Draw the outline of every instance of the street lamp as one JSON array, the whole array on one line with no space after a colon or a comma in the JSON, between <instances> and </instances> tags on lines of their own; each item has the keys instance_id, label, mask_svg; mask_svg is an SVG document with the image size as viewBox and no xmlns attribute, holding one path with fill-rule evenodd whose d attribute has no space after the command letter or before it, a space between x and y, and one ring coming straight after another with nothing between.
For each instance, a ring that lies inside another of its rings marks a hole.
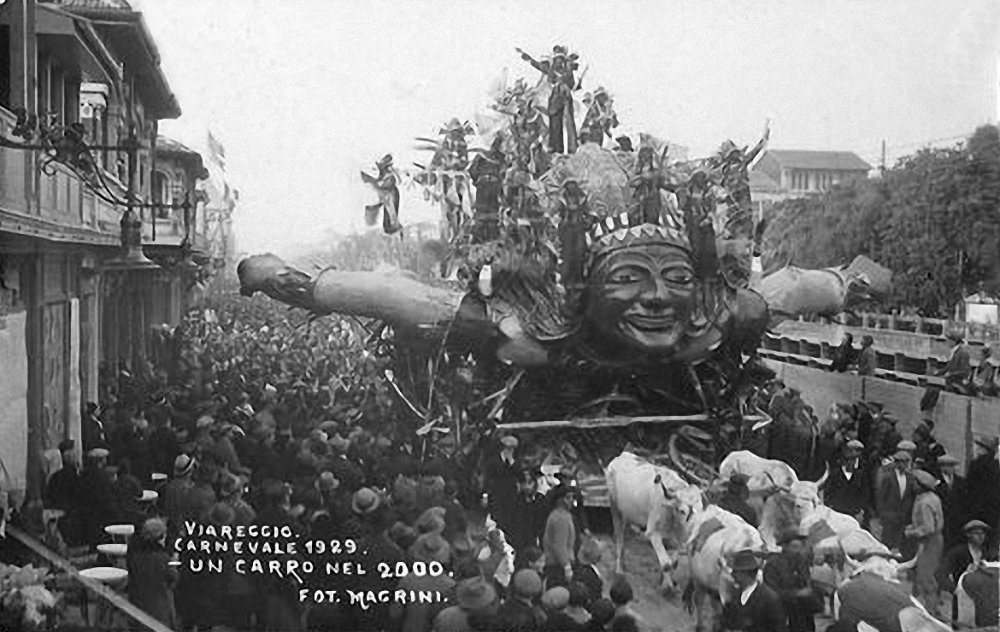
<instances>
[{"instance_id":1,"label":"street lamp","mask_svg":"<svg viewBox=\"0 0 1000 632\"><path fill-rule=\"evenodd\" d=\"M184 209L186 221L190 204L187 199L181 204L146 203L134 192L139 150L143 149L134 123L130 123L127 138L117 145L91 145L85 141L86 128L78 122L67 125L50 125L33 114L28 115L24 108L15 108L16 121L11 134L23 140L16 140L0 135L0 147L44 152L45 156L40 166L41 171L47 175L55 175L54 162L70 169L96 197L113 206L125 208L120 224L121 253L104 264L105 268L115 270L132 270L155 269L160 267L144 255L142 248L142 221L135 209L152 208ZM101 151L124 152L127 156L127 178L125 196L121 196L109 183L93 152Z\"/></svg>"}]
</instances>

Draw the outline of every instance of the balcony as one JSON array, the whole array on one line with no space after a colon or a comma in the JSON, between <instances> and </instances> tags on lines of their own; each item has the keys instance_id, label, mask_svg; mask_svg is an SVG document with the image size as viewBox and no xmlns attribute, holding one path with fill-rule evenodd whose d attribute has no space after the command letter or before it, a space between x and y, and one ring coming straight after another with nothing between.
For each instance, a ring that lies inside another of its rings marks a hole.
<instances>
[{"instance_id":1,"label":"balcony","mask_svg":"<svg viewBox=\"0 0 1000 632\"><path fill-rule=\"evenodd\" d=\"M56 241L105 245L118 244L121 210L100 199L86 188L70 169L55 163L49 165L49 174L42 172L43 152L0 147L0 230ZM0 107L0 133L10 138L16 117L6 109ZM124 193L124 189L113 177L108 176L109 183Z\"/></svg>"}]
</instances>

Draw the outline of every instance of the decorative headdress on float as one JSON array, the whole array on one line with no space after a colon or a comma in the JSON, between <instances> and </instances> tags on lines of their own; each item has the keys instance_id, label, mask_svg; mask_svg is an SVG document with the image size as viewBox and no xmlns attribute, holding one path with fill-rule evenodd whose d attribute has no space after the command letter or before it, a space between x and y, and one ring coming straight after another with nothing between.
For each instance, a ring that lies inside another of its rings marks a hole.
<instances>
[{"instance_id":1,"label":"decorative headdress on float","mask_svg":"<svg viewBox=\"0 0 1000 632\"><path fill-rule=\"evenodd\" d=\"M683 229L674 220L672 216L668 214L657 224L634 220L628 213L623 212L597 222L587 234L587 242L589 254L586 270L590 268L594 261L615 251L641 245L662 244L672 246L691 254L691 244Z\"/></svg>"}]
</instances>

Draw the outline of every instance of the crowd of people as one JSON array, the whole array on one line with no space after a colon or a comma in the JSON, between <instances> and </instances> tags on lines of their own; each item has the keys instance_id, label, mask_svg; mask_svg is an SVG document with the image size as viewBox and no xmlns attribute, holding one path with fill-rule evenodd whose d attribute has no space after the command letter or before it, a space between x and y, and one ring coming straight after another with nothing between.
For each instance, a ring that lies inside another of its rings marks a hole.
<instances>
[{"instance_id":1,"label":"crowd of people","mask_svg":"<svg viewBox=\"0 0 1000 632\"><path fill-rule=\"evenodd\" d=\"M80 442L66 440L47 459L47 481L41 503L45 508L39 530L50 547L78 562L97 563L96 545L108 541L107 524L135 524L127 555L129 599L175 629L334 630L339 629L455 632L477 630L559 631L657 629L632 609L633 591L626 578L603 571L601 542L591 534L578 486L560 474L540 489L541 472L524 467L516 437L496 437L482 462L464 463L460 451L446 458L431 451L397 413L381 374L384 365L363 344L366 332L350 320L331 318L309 323L257 300L221 301L213 309L191 312L181 327L156 348L155 363L132 370L121 366L104 381L101 402L86 405ZM932 421L921 422L908 439L901 435L891 414L870 402L835 406L823 423L795 390L776 380L757 402L774 420L762 429L745 431L742 445L762 456L787 461L802 478L815 479L828 469L825 504L853 517L904 556L919 555L913 593L935 613L940 592L954 590L954 582L969 566L996 559L1000 490L996 441L980 440L964 478L955 473L959 462L936 442ZM320 588L365 590L435 590L447 596L441 603L378 603L367 609L347 604L301 603L295 580L272 575L204 574L176 564L171 545L186 520L218 526L287 525L303 538L353 540L376 562L439 562L448 573L434 576L408 575L389 582L377 575L325 578ZM766 562L734 560L734 578L771 589L783 605L782 624L794 632L813 629L816 597L802 535L790 532L781 538L782 552ZM746 503L746 481L733 480L717 504L756 525L758 517ZM731 629L750 629L746 607L726 610ZM143 489L159 491L155 503L143 502Z\"/></svg>"},{"instance_id":2,"label":"crowd of people","mask_svg":"<svg viewBox=\"0 0 1000 632\"><path fill-rule=\"evenodd\" d=\"M347 320L329 319L306 325L264 303L246 300L188 314L181 328L156 348L156 363L133 370L123 366L104 385L101 404L88 403L82 419L82 441L64 440L49 458L40 530L48 546L80 563L107 563L95 547L110 540L107 525L135 524L127 551L128 596L135 604L175 629L350 630L460 631L465 630L637 630L631 609L632 589L624 579L601 578L597 569L601 549L581 525L578 490L565 481L541 493L532 477L515 465L516 438L498 440L485 468L485 485L467 476L455 458L431 457L411 428L401 430L383 386L377 385L381 364L363 348L364 332ZM287 525L303 539L354 541L370 563L367 576L323 578L315 587L323 589L437 591L446 597L439 603L377 603L366 609L356 605L301 603L295 580L271 575L243 575L230 568L221 573L195 573L178 561L172 545L187 520L214 526ZM377 563L439 562L448 572L433 577L410 575L388 581L373 570ZM143 490L158 490L156 502L143 502ZM509 513L509 498L525 513Z\"/></svg>"},{"instance_id":3,"label":"crowd of people","mask_svg":"<svg viewBox=\"0 0 1000 632\"><path fill-rule=\"evenodd\" d=\"M930 612L947 620L954 614L954 603L941 608L941 593L954 593L957 579L969 568L980 567L994 586L992 601L996 602L997 568L982 562L996 563L1000 514L1000 463L997 459L998 438L979 438L974 441L974 454L962 477L957 473L960 460L947 452L934 435L934 420L926 419L917 424L907 438L897 429L898 420L881 405L869 402L834 405L823 423L797 390L777 380L764 395L773 423L745 436L745 446L760 456L788 462L801 478L815 480L827 472L822 501L831 509L854 518L903 559L916 558L912 592ZM810 592L809 572L800 568L797 581L787 569L779 574L785 579L772 583L785 602L790 630L812 630L812 616L793 622L805 593ZM757 527L756 515L746 501L749 495L745 480L732 480L719 505ZM792 532L780 543L793 547L792 557L805 553L795 544L806 536ZM814 590L806 601L805 610L816 609ZM996 606L986 620L996 624Z\"/></svg>"}]
</instances>

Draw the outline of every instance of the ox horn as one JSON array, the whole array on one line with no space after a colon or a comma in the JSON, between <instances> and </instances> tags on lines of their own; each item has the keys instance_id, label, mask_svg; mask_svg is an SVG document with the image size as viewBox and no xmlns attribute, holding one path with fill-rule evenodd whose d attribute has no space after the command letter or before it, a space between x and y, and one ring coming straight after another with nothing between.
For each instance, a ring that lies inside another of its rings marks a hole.
<instances>
[{"instance_id":1,"label":"ox horn","mask_svg":"<svg viewBox=\"0 0 1000 632\"><path fill-rule=\"evenodd\" d=\"M823 475L816 481L817 489L821 489L827 480L829 475L829 464L826 464Z\"/></svg>"},{"instance_id":2,"label":"ox horn","mask_svg":"<svg viewBox=\"0 0 1000 632\"><path fill-rule=\"evenodd\" d=\"M898 563L897 569L900 571L905 571L914 568L917 562L918 555L915 555L912 559L905 562Z\"/></svg>"}]
</instances>

